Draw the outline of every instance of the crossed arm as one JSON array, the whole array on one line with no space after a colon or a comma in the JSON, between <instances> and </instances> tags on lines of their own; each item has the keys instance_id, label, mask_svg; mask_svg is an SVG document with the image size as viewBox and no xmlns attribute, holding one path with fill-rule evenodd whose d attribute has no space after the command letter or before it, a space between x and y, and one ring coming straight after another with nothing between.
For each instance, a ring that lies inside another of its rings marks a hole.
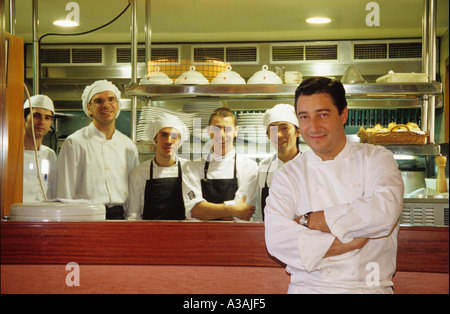
<instances>
[{"instance_id":1,"label":"crossed arm","mask_svg":"<svg viewBox=\"0 0 450 314\"><path fill-rule=\"evenodd\" d=\"M339 255L358 249L362 248L369 240L369 238L356 238L351 241L347 243L342 243L339 239L335 238L332 244L324 256L324 258ZM315 230L331 233L331 232L325 220L324 211L318 211L310 214L309 217L308 229ZM298 224L301 217L294 219Z\"/></svg>"}]
</instances>

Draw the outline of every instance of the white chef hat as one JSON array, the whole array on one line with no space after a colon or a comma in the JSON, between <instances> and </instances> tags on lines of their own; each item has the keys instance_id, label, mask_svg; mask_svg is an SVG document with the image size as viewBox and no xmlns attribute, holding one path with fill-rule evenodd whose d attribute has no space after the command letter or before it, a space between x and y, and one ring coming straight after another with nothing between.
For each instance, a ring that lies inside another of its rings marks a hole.
<instances>
[{"instance_id":1,"label":"white chef hat","mask_svg":"<svg viewBox=\"0 0 450 314\"><path fill-rule=\"evenodd\" d=\"M30 100L31 102L31 107L34 108L40 108L50 110L54 115L55 111L53 102L48 96L44 95L35 95L33 96L32 96L24 102L24 109L29 108L30 106Z\"/></svg>"},{"instance_id":2,"label":"white chef hat","mask_svg":"<svg viewBox=\"0 0 450 314\"><path fill-rule=\"evenodd\" d=\"M294 124L298 129L299 125L298 120L294 107L294 106L287 104L277 104L271 109L267 109L263 117L263 123L266 129L266 131L271 123L278 122L288 122Z\"/></svg>"},{"instance_id":3,"label":"white chef hat","mask_svg":"<svg viewBox=\"0 0 450 314\"><path fill-rule=\"evenodd\" d=\"M87 106L93 96L98 93L106 91L111 91L115 94L116 98L119 103L119 109L117 113L116 118L119 116L121 107L120 98L121 94L119 89L111 82L106 80L97 80L93 84L86 86L83 92L82 97L82 106L85 113L89 118L90 116L88 112Z\"/></svg>"},{"instance_id":4,"label":"white chef hat","mask_svg":"<svg viewBox=\"0 0 450 314\"><path fill-rule=\"evenodd\" d=\"M177 129L180 133L180 142L183 142L189 138L189 131L183 122L179 118L174 115L166 113L163 113L150 122L147 133L150 140L152 141L161 129L169 127Z\"/></svg>"}]
</instances>

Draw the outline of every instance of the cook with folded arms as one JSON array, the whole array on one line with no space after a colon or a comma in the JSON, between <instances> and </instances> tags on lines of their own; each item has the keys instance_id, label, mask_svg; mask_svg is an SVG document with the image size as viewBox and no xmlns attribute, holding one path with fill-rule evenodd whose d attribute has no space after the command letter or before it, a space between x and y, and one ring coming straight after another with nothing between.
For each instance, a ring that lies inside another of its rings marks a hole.
<instances>
[{"instance_id":1,"label":"cook with folded arms","mask_svg":"<svg viewBox=\"0 0 450 314\"><path fill-rule=\"evenodd\" d=\"M129 185L130 197L127 203L126 215L128 220L185 220L185 210L182 192L183 180L183 171L184 167L188 161L177 156L177 151L183 142L189 138L189 131L183 122L176 116L169 114L163 114L151 122L148 131L148 136L156 145L156 152L154 158L141 164L130 172L129 181Z\"/></svg>"},{"instance_id":2,"label":"cook with folded arms","mask_svg":"<svg viewBox=\"0 0 450 314\"><path fill-rule=\"evenodd\" d=\"M205 154L203 160L189 162L189 170L186 176L187 189L184 195L187 217L204 220L242 220L249 221L254 214L257 196L258 167L255 161L237 154L233 143L238 133L238 128L235 115L230 109L224 107L216 109L211 115L208 126L212 144L211 150Z\"/></svg>"},{"instance_id":3,"label":"cook with folded arms","mask_svg":"<svg viewBox=\"0 0 450 314\"><path fill-rule=\"evenodd\" d=\"M55 111L53 102L47 95L35 95L25 101L24 106L25 127L24 138L23 198L23 202L39 202L45 199L54 199L56 192L57 168L57 157L55 152L50 148L42 144L44 137L49 131L54 117ZM40 179L39 179L36 168L35 141L38 156ZM33 118L35 143L33 139L32 122ZM30 100L31 101L32 113L30 107ZM44 190L45 196L44 195L42 189Z\"/></svg>"},{"instance_id":4,"label":"cook with folded arms","mask_svg":"<svg viewBox=\"0 0 450 314\"><path fill-rule=\"evenodd\" d=\"M114 84L106 80L99 80L86 87L82 95L82 106L85 114L93 120L89 125L77 131L69 136L62 145L58 161L58 176L57 197L69 199L83 199L105 204L106 208L106 219L124 219L124 204L128 197L128 173L139 164L137 147L131 139L116 129L116 120L120 113L121 106L120 101L120 91Z\"/></svg>"},{"instance_id":5,"label":"cook with folded arms","mask_svg":"<svg viewBox=\"0 0 450 314\"><path fill-rule=\"evenodd\" d=\"M277 152L272 155L262 160L259 164L259 190L261 211L259 209L255 215L255 220L264 220L264 210L266 201L275 171L282 167L286 163L295 157L300 154L299 143L300 132L297 118L294 107L288 104L278 104L271 109L266 110L263 117L263 122L268 136L272 146Z\"/></svg>"}]
</instances>

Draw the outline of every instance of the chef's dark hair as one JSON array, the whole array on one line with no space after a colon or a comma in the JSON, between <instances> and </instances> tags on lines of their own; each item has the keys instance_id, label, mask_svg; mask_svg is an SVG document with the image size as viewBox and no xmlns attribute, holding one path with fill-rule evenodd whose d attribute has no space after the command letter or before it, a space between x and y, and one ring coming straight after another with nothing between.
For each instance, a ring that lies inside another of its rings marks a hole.
<instances>
[{"instance_id":1,"label":"chef's dark hair","mask_svg":"<svg viewBox=\"0 0 450 314\"><path fill-rule=\"evenodd\" d=\"M214 117L215 116L228 117L232 117L234 121L234 125L237 126L237 121L236 116L233 111L232 112L229 108L223 107L219 107L221 108L218 108L211 113L208 125L211 125L211 122Z\"/></svg>"},{"instance_id":2,"label":"chef's dark hair","mask_svg":"<svg viewBox=\"0 0 450 314\"><path fill-rule=\"evenodd\" d=\"M345 95L345 90L343 85L339 81L325 77L313 77L303 81L296 90L295 95L295 107L297 111L297 101L299 97L303 95L308 96L315 94L321 94L319 93L327 94L330 96L335 106L337 107L339 115L341 114L343 110L347 107L347 101Z\"/></svg>"}]
</instances>

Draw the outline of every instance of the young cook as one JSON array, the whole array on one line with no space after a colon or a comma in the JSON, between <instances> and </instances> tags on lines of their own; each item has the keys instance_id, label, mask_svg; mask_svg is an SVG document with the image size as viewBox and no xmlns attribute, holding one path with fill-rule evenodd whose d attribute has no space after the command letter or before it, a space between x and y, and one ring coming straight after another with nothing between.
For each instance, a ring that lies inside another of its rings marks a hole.
<instances>
[{"instance_id":1,"label":"young cook","mask_svg":"<svg viewBox=\"0 0 450 314\"><path fill-rule=\"evenodd\" d=\"M24 104L25 129L24 136L24 153L23 202L38 202L45 199L41 187L36 170L36 161L34 149L34 144L31 119L33 119L35 139L38 153L39 169L41 180L47 199L54 199L56 191L57 169L57 157L55 152L50 148L42 144L43 139L50 129L53 119L55 110L53 102L48 96L42 95L35 95L26 100ZM33 113L30 109L30 100Z\"/></svg>"},{"instance_id":2,"label":"young cook","mask_svg":"<svg viewBox=\"0 0 450 314\"><path fill-rule=\"evenodd\" d=\"M77 131L69 136L62 145L58 161L58 174L57 197L69 199L85 199L106 205L106 219L124 219L124 205L128 197L128 173L137 166L139 161L137 148L132 140L115 128L115 123L120 111L120 91L115 85L106 80L99 80L86 87L82 95L82 104L85 114L93 120L89 125Z\"/></svg>"},{"instance_id":3,"label":"young cook","mask_svg":"<svg viewBox=\"0 0 450 314\"><path fill-rule=\"evenodd\" d=\"M274 173L277 170L287 162L291 160L300 153L299 146L299 138L300 134L297 117L293 106L288 104L279 104L268 110L264 113L263 122L271 144L277 151L274 155L268 157L262 160L259 165L259 182L261 206L261 212L256 213L257 221L261 213L264 220L264 208L266 203L266 199L269 194L269 189L271 185Z\"/></svg>"},{"instance_id":4,"label":"young cook","mask_svg":"<svg viewBox=\"0 0 450 314\"><path fill-rule=\"evenodd\" d=\"M250 220L255 210L257 194L258 167L255 161L236 154L233 142L237 135L238 129L234 113L227 108L218 108L211 114L208 128L212 144L212 148L202 161L194 161L189 164L189 170L186 177L188 190L184 195L187 217L205 220Z\"/></svg>"},{"instance_id":5,"label":"young cook","mask_svg":"<svg viewBox=\"0 0 450 314\"><path fill-rule=\"evenodd\" d=\"M137 167L130 173L129 180L129 185L130 197L128 201L126 213L128 220L185 220L185 210L182 193L182 180L183 170L187 160L181 158L177 156L177 150L181 146L182 142L189 138L189 132L185 125L175 116L168 114L164 114L153 121L149 128L149 137L156 145L156 152L154 158L143 163Z\"/></svg>"}]
</instances>

